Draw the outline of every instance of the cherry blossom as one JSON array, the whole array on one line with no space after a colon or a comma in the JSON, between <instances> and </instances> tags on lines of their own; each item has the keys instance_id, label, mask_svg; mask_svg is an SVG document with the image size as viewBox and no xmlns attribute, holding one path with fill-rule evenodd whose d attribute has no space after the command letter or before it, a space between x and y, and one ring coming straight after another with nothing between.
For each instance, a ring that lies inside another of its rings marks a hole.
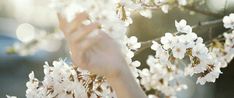
<instances>
[{"instance_id":1,"label":"cherry blossom","mask_svg":"<svg viewBox=\"0 0 234 98\"><path fill-rule=\"evenodd\" d=\"M209 65L207 71L204 72L202 76L198 77L197 83L200 83L202 85L206 83L207 82L215 82L216 78L218 78L220 74L221 73L222 73L220 70L220 64L221 63L217 62L219 64ZM208 74L207 72L208 70Z\"/></svg>"},{"instance_id":2,"label":"cherry blossom","mask_svg":"<svg viewBox=\"0 0 234 98\"><path fill-rule=\"evenodd\" d=\"M186 52L186 46L184 44L180 43L175 43L175 45L172 50L174 58L175 57L181 59L183 59Z\"/></svg>"},{"instance_id":3,"label":"cherry blossom","mask_svg":"<svg viewBox=\"0 0 234 98\"><path fill-rule=\"evenodd\" d=\"M229 28L234 29L234 13L232 13L228 16L225 16L223 19L224 26L225 28Z\"/></svg>"},{"instance_id":4,"label":"cherry blossom","mask_svg":"<svg viewBox=\"0 0 234 98\"><path fill-rule=\"evenodd\" d=\"M161 10L163 11L161 12L168 13L169 7L171 6L167 5L162 5Z\"/></svg>"},{"instance_id":5,"label":"cherry blossom","mask_svg":"<svg viewBox=\"0 0 234 98\"><path fill-rule=\"evenodd\" d=\"M53 97L60 98L88 98L88 94L92 94L93 98L102 97L100 98L112 97L116 98L115 94L111 89L110 85L104 80L100 81L99 79L101 79L100 76L94 76L90 73L84 70L76 69L73 68L62 60L58 60L60 61L55 61L53 62L53 66L49 66L48 62L46 62L44 66L44 71L45 75L43 81L38 81L40 80L36 79L33 72L29 74L29 80L26 84L27 88L26 95L27 98L49 98ZM94 79L93 82L88 82L91 80L89 79ZM43 85L39 85L40 82ZM74 78L77 77L79 78Z\"/></svg>"},{"instance_id":6,"label":"cherry blossom","mask_svg":"<svg viewBox=\"0 0 234 98\"><path fill-rule=\"evenodd\" d=\"M191 28L188 24L187 26L187 21L183 19L179 21L180 22L175 21L175 25L178 32L185 33L191 33L192 31L192 26Z\"/></svg>"},{"instance_id":7,"label":"cherry blossom","mask_svg":"<svg viewBox=\"0 0 234 98\"><path fill-rule=\"evenodd\" d=\"M164 13L168 13L169 9L173 7L172 5L176 3L179 6L184 6L188 4L188 0L138 0L134 1L128 0L82 0L51 0L51 7L58 13L60 13L65 16L68 22L72 21L77 13L85 11L89 14L89 19L82 23L86 25L94 21L99 22L101 26L100 29L112 37L120 44L123 54L125 54L125 59L135 79L142 87L145 91L154 90L160 91L162 94L171 98L176 98L176 93L187 88L187 85L178 80L184 78L188 75L192 76L196 74L198 78L196 83L203 85L207 82L214 82L222 73L220 69L227 67L228 63L234 58L234 31L224 33L222 36L225 41L220 41L216 38L215 43L221 44L218 46L213 46L204 42L202 37L198 37L196 33L192 31L192 27L188 25L186 20L175 21L175 25L177 32L173 33L167 32L161 37L160 42L152 41L151 49L155 52L154 55L149 55L146 61L147 67L142 69L140 61L133 59L137 50L141 48L141 44L138 40L136 36L127 37L127 29L129 25L133 23L131 16L132 13L136 11L141 15L147 18L152 18L152 8L160 8ZM29 80L26 84L27 89L26 94L26 98L49 98L53 97L62 98L89 98L87 97L96 98L116 98L116 94L103 76L95 75L85 70L77 69L68 64L62 59L53 62L51 67L47 61L44 66L44 79L41 81L35 78L33 70L29 75ZM59 31L48 33L46 31L37 29L29 24L21 24L16 31L16 35L21 42L13 45L13 50L22 56L31 55L39 49L45 50L54 48L48 48L49 42L60 42L63 38ZM230 15L223 18L224 27L228 29L234 29L234 15L232 12ZM152 95L148 95L149 98L158 98L161 96ZM7 96L7 98L17 98L14 96ZM34 33L38 33L37 37Z\"/></svg>"},{"instance_id":8,"label":"cherry blossom","mask_svg":"<svg viewBox=\"0 0 234 98\"><path fill-rule=\"evenodd\" d=\"M127 45L130 49L135 50L136 50L141 47L141 43L138 43L138 41L137 37L133 36L131 36L131 37L127 39Z\"/></svg>"},{"instance_id":9,"label":"cherry blossom","mask_svg":"<svg viewBox=\"0 0 234 98\"><path fill-rule=\"evenodd\" d=\"M174 44L175 38L171 33L165 33L165 36L162 37L161 40L160 40L163 45L163 48L167 50L168 49L170 48L171 50L173 46L174 48Z\"/></svg>"},{"instance_id":10,"label":"cherry blossom","mask_svg":"<svg viewBox=\"0 0 234 98\"><path fill-rule=\"evenodd\" d=\"M143 10L142 10L138 13L141 13L139 14L147 18L152 18L152 14L151 10L147 9Z\"/></svg>"}]
</instances>

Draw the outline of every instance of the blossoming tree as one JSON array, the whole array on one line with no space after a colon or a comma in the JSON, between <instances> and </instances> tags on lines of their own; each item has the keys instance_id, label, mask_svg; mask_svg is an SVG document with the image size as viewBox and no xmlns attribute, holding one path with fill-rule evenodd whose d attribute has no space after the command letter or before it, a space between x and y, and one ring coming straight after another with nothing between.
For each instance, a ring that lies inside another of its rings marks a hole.
<instances>
[{"instance_id":1,"label":"blossoming tree","mask_svg":"<svg viewBox=\"0 0 234 98\"><path fill-rule=\"evenodd\" d=\"M176 98L176 93L187 88L186 84L181 83L177 80L182 77L197 75L198 77L196 83L203 85L207 82L214 82L219 76L222 73L220 69L227 67L228 63L234 58L234 14L230 13L226 16L195 9L191 6L194 0L51 0L50 5L56 12L64 16L68 22L70 22L75 19L76 13L84 12L88 13L88 19L84 20L82 25L88 25L94 22L100 23L99 29L92 31L92 37L98 32L103 31L117 41L120 46L123 54L125 54L125 59L130 68L135 79L145 92L150 91L160 92L160 94L156 93L147 94L149 98L157 98L161 97L172 98ZM116 98L115 92L104 77L70 65L65 60L59 59L61 60L55 61L50 66L47 61L44 66L44 80L39 80L34 77L34 72L29 74L29 80L26 84L27 88L26 95L27 98ZM138 38L134 36L128 37L126 33L127 29L132 22L131 14L134 12L138 12L143 16L147 18L152 18L152 10L161 9L163 13L170 13L170 10L174 7L179 7L195 11L220 17L220 19L206 22L201 22L200 24L193 26L188 25L186 20L175 21L176 32L166 32L164 36L144 42L138 42ZM31 55L39 49L43 48L43 45L53 39L61 40L64 37L58 32L49 33L41 32L36 36L30 32L35 32L35 28L28 24L21 24L17 30L17 36L21 36L24 32L28 37L19 37L22 42L14 44L8 51L16 53L22 56ZM205 25L215 23L223 23L227 31L208 42L204 42L202 38L192 31L197 26ZM154 52L154 54L149 55L147 61L146 59L147 67L145 68L138 68L141 66L141 62L137 60L133 60L134 54L141 52L149 46ZM6 96L9 98L14 98L14 96ZM24 31L25 28L29 31Z\"/></svg>"}]
</instances>

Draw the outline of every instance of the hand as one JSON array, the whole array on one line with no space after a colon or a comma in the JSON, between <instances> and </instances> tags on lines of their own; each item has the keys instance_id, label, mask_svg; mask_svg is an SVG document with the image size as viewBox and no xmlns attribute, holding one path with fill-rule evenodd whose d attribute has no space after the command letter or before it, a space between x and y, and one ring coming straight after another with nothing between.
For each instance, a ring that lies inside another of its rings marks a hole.
<instances>
[{"instance_id":1,"label":"hand","mask_svg":"<svg viewBox=\"0 0 234 98\"><path fill-rule=\"evenodd\" d=\"M116 92L117 96L120 98L147 98L143 91L142 90L136 82L131 72L126 63L119 46L118 45L114 40L105 33L100 30L99 31L97 35L93 36L89 36L92 31L97 30L98 30L99 25L98 23L94 23L87 25L86 26L82 24L82 21L88 19L88 15L85 13L79 13L71 23L68 23L65 18L61 15L58 15L60 28L64 33L65 37L67 40L72 53L72 58L74 65L74 67L78 67L89 70L90 71L97 74L104 75L107 79Z\"/></svg>"},{"instance_id":2,"label":"hand","mask_svg":"<svg viewBox=\"0 0 234 98\"><path fill-rule=\"evenodd\" d=\"M105 33L98 29L99 25L98 23L92 23L88 25L83 25L82 22L87 19L88 19L88 15L84 12L76 15L75 19L72 22L68 23L65 18L61 15L60 14L58 15L60 28L63 32L71 50L72 55L72 59L75 67L79 67L83 69L86 69L94 73L106 76L107 77L114 77L120 74L121 70L126 69L127 65L121 52L119 45L110 37ZM94 36L90 36L90 33L95 30L98 30L98 33L98 34Z\"/></svg>"}]
</instances>

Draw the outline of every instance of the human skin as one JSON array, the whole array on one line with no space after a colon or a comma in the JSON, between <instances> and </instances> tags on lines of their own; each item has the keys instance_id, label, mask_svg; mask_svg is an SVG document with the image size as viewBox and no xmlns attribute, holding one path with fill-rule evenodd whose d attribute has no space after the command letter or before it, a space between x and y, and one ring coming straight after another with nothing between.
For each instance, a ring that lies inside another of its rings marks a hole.
<instances>
[{"instance_id":1,"label":"human skin","mask_svg":"<svg viewBox=\"0 0 234 98\"><path fill-rule=\"evenodd\" d=\"M77 67L88 70L93 73L105 76L110 84L112 86L116 93L118 98L147 98L145 94L136 82L129 68L119 47L117 43L110 37L105 33L100 31L94 36L90 36L90 33L95 30L99 30L99 24L97 23L92 23L88 25L84 25L83 26L82 21L89 19L87 13L83 12L84 13L77 13L76 17L71 22L67 22L65 18L60 14L58 14L59 24L60 29L61 29L65 36L66 41L67 40L69 47L71 51L71 57L75 68L76 67Z\"/></svg>"}]
</instances>

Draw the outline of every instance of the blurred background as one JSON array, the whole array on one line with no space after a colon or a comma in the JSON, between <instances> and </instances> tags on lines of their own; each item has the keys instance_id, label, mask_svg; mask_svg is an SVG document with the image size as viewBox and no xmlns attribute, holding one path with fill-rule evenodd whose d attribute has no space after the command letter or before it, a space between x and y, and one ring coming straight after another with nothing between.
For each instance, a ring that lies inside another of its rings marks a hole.
<instances>
[{"instance_id":1,"label":"blurred background","mask_svg":"<svg viewBox=\"0 0 234 98\"><path fill-rule=\"evenodd\" d=\"M4 98L6 94L18 96L20 98L24 98L26 89L25 83L28 81L28 74L32 71L34 71L37 78L43 81L43 66L45 61L49 61L50 65L53 60L57 60L60 58L69 60L69 53L64 40L59 40L52 43L47 44L46 48L52 51L38 50L35 54L27 56L20 56L16 54L7 54L6 50L15 43L20 42L17 37L16 32L19 25L23 23L27 23L32 25L34 30L35 28L45 30L48 32L52 32L57 25L57 19L56 14L53 10L48 7L49 1L47 0L0 0L0 98ZM129 36L137 36L140 41L145 41L160 37L166 32L172 32L176 31L174 24L174 20L186 19L190 25L196 25L200 23L200 22L213 20L220 19L225 15L227 15L232 12L234 12L234 0L195 0L196 5L195 8L219 15L220 16L209 15L202 13L197 12L188 8L174 8L170 10L168 14L161 13L161 10L157 10L153 11L153 17L150 19L145 18L137 14L132 15L134 22L130 27L128 31ZM188 90L183 91L178 94L178 98L234 98L234 83L233 85L234 77L234 61L232 61L226 69L222 69L223 74L217 79L216 83L208 83L204 86L196 85L196 78L189 78L184 80L188 85ZM219 23L206 26L198 27L192 30L200 36L207 40L210 40L210 37L214 37L221 33L225 30L222 23ZM148 55L154 53L149 49L145 49L134 58L142 62L142 66L146 66L145 61Z\"/></svg>"}]
</instances>

